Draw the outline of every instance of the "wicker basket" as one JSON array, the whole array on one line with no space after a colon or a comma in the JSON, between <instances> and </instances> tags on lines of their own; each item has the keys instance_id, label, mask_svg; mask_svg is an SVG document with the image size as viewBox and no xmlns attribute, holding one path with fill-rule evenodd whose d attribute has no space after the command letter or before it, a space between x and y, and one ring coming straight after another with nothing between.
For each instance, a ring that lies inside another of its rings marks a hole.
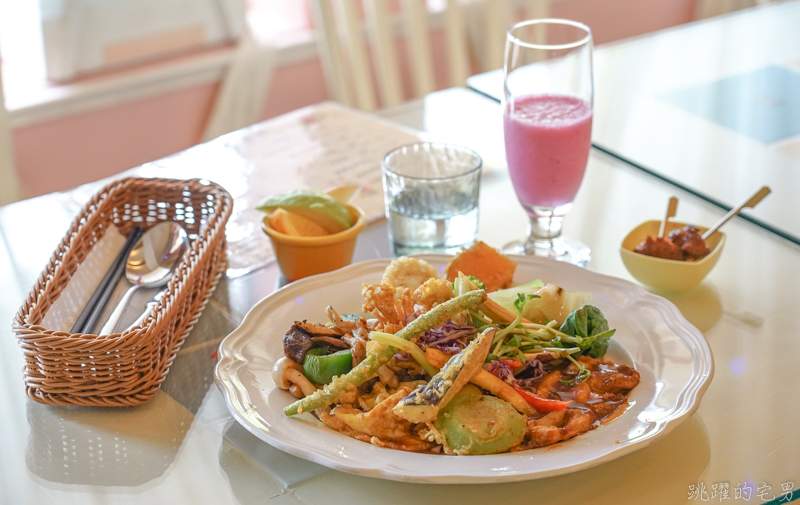
<instances>
[{"instance_id":1,"label":"wicker basket","mask_svg":"<svg viewBox=\"0 0 800 505\"><path fill-rule=\"evenodd\" d=\"M28 396L37 402L54 405L91 406L138 406L153 396L163 381L178 350L198 319L225 268L225 225L232 211L232 198L222 187L208 181L128 178L110 184L95 195L74 221L15 317L13 328L25 355L24 380ZM180 222L190 236L191 246L179 268L167 286L164 297L144 323L124 333L105 336L84 335L50 330L40 325L44 316L89 252L112 224L127 235L134 226L150 227L166 219Z\"/></svg>"}]
</instances>

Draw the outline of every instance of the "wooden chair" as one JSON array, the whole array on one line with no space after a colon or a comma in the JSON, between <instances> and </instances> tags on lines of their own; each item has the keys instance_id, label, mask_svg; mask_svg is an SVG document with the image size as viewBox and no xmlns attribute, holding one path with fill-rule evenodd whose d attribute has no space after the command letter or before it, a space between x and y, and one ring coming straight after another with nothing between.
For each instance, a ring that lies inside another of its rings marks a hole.
<instances>
[{"instance_id":1,"label":"wooden chair","mask_svg":"<svg viewBox=\"0 0 800 505\"><path fill-rule=\"evenodd\" d=\"M715 16L725 14L739 10L765 4L774 0L698 0L696 8L696 19L704 19Z\"/></svg>"},{"instance_id":2,"label":"wooden chair","mask_svg":"<svg viewBox=\"0 0 800 505\"><path fill-rule=\"evenodd\" d=\"M275 52L271 44L257 35L246 22L244 32L222 80L202 137L204 141L212 139L235 130L249 126L259 121L263 110L274 68Z\"/></svg>"},{"instance_id":3,"label":"wooden chair","mask_svg":"<svg viewBox=\"0 0 800 505\"><path fill-rule=\"evenodd\" d=\"M5 205L14 202L23 198L21 185L14 167L14 160L12 146L11 128L7 111L5 107L2 78L2 61L0 61L0 205Z\"/></svg>"},{"instance_id":4,"label":"wooden chair","mask_svg":"<svg viewBox=\"0 0 800 505\"><path fill-rule=\"evenodd\" d=\"M427 10L425 0L400 0L399 23L389 14L386 0L362 0L364 18L362 22L355 0L312 0L311 5L318 36L318 47L330 96L336 101L368 111L401 103L404 99L396 48L395 25L400 24L405 40L413 86L413 97L421 97L436 89L428 22L432 18ZM502 67L504 55L505 32L512 23L523 17L546 17L549 12L549 0L470 0L446 0L445 10L435 19L440 19L444 30L449 86L463 86L467 77L475 71L483 71ZM372 66L369 61L367 39L372 53ZM373 74L378 88L377 95L373 83Z\"/></svg>"}]
</instances>

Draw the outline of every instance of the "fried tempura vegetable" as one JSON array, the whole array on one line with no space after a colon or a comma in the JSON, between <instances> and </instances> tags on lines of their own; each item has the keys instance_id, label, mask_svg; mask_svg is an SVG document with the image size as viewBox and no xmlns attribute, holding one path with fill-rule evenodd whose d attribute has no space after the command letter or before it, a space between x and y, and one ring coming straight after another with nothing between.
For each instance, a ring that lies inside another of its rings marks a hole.
<instances>
[{"instance_id":1,"label":"fried tempura vegetable","mask_svg":"<svg viewBox=\"0 0 800 505\"><path fill-rule=\"evenodd\" d=\"M404 326L406 315L414 312L413 303L410 290L403 288L399 290L390 284L383 282L378 284L370 284L364 283L362 289L362 294L364 297L364 303L362 306L362 310L373 315L384 325L388 324L401 327ZM396 295L398 291L402 291L399 297Z\"/></svg>"},{"instance_id":2,"label":"fried tempura vegetable","mask_svg":"<svg viewBox=\"0 0 800 505\"><path fill-rule=\"evenodd\" d=\"M487 291L490 292L509 287L512 281L516 267L516 262L505 256L482 242L478 242L451 258L445 269L445 277L452 282L460 272L476 278L484 283Z\"/></svg>"},{"instance_id":3,"label":"fried tempura vegetable","mask_svg":"<svg viewBox=\"0 0 800 505\"><path fill-rule=\"evenodd\" d=\"M504 400L510 404L521 413L527 415L532 415L536 412L531 405L510 385L494 375L485 370L480 369L471 377L470 382L486 390L496 396ZM429 347L425 351L427 359L432 365L440 368L444 366L450 356L438 349Z\"/></svg>"},{"instance_id":4,"label":"fried tempura vegetable","mask_svg":"<svg viewBox=\"0 0 800 505\"><path fill-rule=\"evenodd\" d=\"M452 399L442 410L434 424L440 435L446 454L469 455L494 454L506 451L522 442L526 432L526 418L505 401L490 395L483 395L475 386L467 386Z\"/></svg>"},{"instance_id":5,"label":"fried tempura vegetable","mask_svg":"<svg viewBox=\"0 0 800 505\"><path fill-rule=\"evenodd\" d=\"M313 394L291 404L284 409L284 413L290 416L328 406L336 401L343 394L358 387L376 374L378 369L389 361L395 353L395 349L390 346L373 341L372 352L368 352L368 356L348 373L337 377L322 389L318 390ZM486 292L481 290L467 293L438 305L413 321L397 332L396 336L408 340L438 325L455 313L474 307L486 299Z\"/></svg>"},{"instance_id":6,"label":"fried tempura vegetable","mask_svg":"<svg viewBox=\"0 0 800 505\"><path fill-rule=\"evenodd\" d=\"M397 288L399 292L402 292L402 288L407 288L413 291L419 287L429 279L439 277L438 273L434 267L424 260L405 256L393 260L385 270L381 281Z\"/></svg>"},{"instance_id":7,"label":"fried tempura vegetable","mask_svg":"<svg viewBox=\"0 0 800 505\"><path fill-rule=\"evenodd\" d=\"M421 305L426 311L431 309L433 306L453 298L452 283L443 279L428 279L412 293L412 298L415 303Z\"/></svg>"},{"instance_id":8,"label":"fried tempura vegetable","mask_svg":"<svg viewBox=\"0 0 800 505\"><path fill-rule=\"evenodd\" d=\"M399 402L393 409L394 414L415 423L432 422L437 416L439 412L472 377L475 373L479 371L490 349L495 331L491 329L479 335L461 352L453 356L427 384L418 388Z\"/></svg>"},{"instance_id":9,"label":"fried tempura vegetable","mask_svg":"<svg viewBox=\"0 0 800 505\"><path fill-rule=\"evenodd\" d=\"M401 388L395 393L381 402L368 412L364 412L347 405L339 406L332 410L331 414L342 420L352 430L371 436L376 436L382 439L408 442L413 440L411 433L411 423L392 414L391 410L401 398L408 394L412 388L407 386ZM421 443L419 439L415 440Z\"/></svg>"}]
</instances>

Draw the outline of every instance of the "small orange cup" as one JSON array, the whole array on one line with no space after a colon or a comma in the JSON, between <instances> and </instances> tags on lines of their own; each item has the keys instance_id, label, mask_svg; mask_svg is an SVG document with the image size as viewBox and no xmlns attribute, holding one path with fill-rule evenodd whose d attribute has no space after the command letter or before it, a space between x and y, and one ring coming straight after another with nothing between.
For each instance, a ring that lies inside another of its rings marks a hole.
<instances>
[{"instance_id":1,"label":"small orange cup","mask_svg":"<svg viewBox=\"0 0 800 505\"><path fill-rule=\"evenodd\" d=\"M286 278L292 281L309 276L338 269L351 263L358 234L366 227L366 218L364 212L359 208L348 204L346 207L354 223L351 227L341 232L329 235L308 237L289 235L277 231L269 226L269 216L265 216L262 222L262 229L269 236L281 270Z\"/></svg>"}]
</instances>

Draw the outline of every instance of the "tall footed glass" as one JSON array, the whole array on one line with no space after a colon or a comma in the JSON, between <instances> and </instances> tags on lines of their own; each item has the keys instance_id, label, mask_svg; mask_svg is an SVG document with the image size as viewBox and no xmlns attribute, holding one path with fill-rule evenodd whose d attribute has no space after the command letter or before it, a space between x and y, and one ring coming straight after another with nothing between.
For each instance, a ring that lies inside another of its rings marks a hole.
<instances>
[{"instance_id":1,"label":"tall footed glass","mask_svg":"<svg viewBox=\"0 0 800 505\"><path fill-rule=\"evenodd\" d=\"M530 218L529 236L506 245L502 252L543 256L584 266L591 260L591 251L585 244L560 236L564 217L570 210L583 178L589 154L593 113L592 34L588 27L578 22L556 19L537 19L514 24L507 33L504 73L504 131L506 154L510 176L518 199Z\"/></svg>"}]
</instances>

